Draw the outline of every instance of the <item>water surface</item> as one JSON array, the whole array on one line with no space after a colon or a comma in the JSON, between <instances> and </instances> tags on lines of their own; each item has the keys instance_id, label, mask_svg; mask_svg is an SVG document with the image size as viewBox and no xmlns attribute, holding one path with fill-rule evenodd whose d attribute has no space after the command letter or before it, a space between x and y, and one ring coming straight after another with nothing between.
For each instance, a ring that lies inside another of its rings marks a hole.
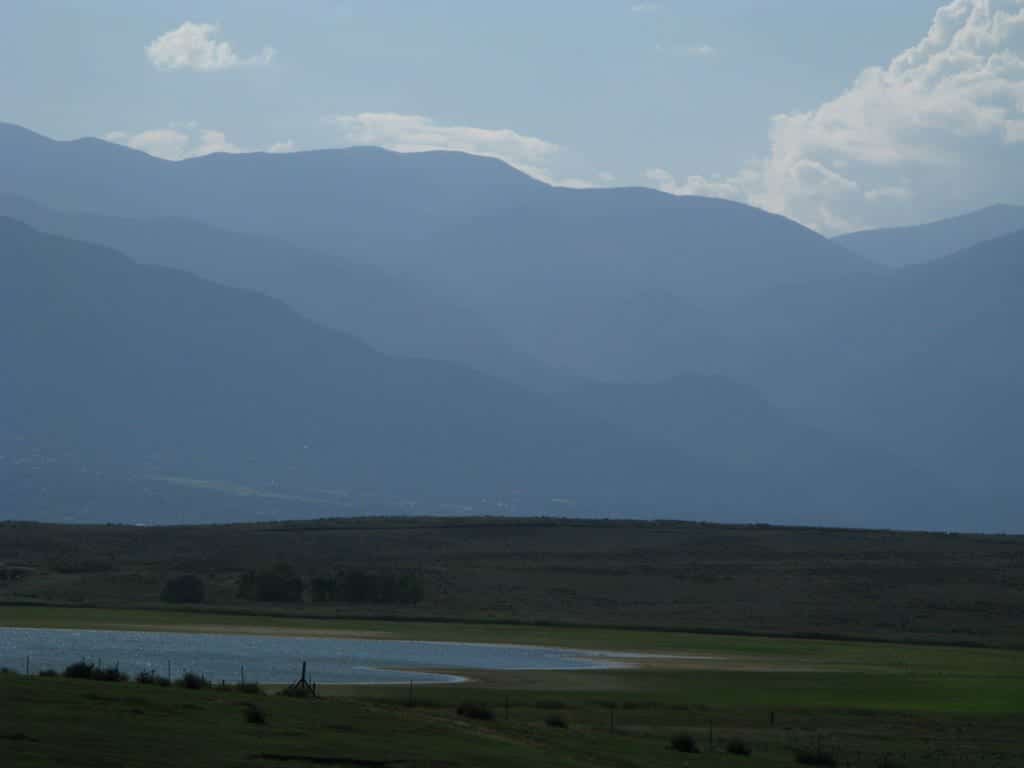
<instances>
[{"instance_id":1,"label":"water surface","mask_svg":"<svg viewBox=\"0 0 1024 768\"><path fill-rule=\"evenodd\" d=\"M244 669L246 680L267 683L289 683L298 678L302 661L308 662L309 676L316 683L375 684L460 682L464 677L432 670L576 670L607 668L621 665L601 654L577 650L535 646L370 639L132 631L22 628L0 628L0 665L24 672L27 657L31 673L48 668L61 670L69 664L83 659L105 665L116 665L129 676L147 670L176 677L187 671L199 673L214 681L238 682Z\"/></svg>"}]
</instances>

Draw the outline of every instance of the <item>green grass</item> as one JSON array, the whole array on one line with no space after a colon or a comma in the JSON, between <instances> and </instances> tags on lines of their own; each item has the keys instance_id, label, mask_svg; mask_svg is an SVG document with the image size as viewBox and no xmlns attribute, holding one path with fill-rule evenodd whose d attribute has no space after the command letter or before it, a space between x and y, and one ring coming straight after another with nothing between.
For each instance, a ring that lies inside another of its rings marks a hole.
<instances>
[{"instance_id":1,"label":"green grass","mask_svg":"<svg viewBox=\"0 0 1024 768\"><path fill-rule=\"evenodd\" d=\"M814 696L791 676L778 675L759 702L747 699L765 683L763 673L670 673L657 676L640 673L628 690L605 687L618 681L592 677L593 690L549 690L539 702L534 692L517 688L483 687L472 690L457 686L415 689L414 706L408 706L407 692L384 687L314 701L211 690L199 691L115 683L0 675L0 750L4 766L191 766L365 765L474 767L569 766L656 768L672 766L793 766L793 749L822 744L862 766L873 766L888 753L910 768L963 764L983 768L1023 764L1022 717L848 709L835 709L834 686L851 686L850 699L892 694L893 690L826 675ZM459 718L455 709L468 695L493 709L494 722ZM694 734L703 752L685 756L669 748L671 737L683 730ZM753 747L752 759L727 755L726 744L740 738ZM558 714L571 726L566 729L549 727L551 699L559 702ZM262 724L249 716L253 706L260 709Z\"/></svg>"},{"instance_id":2,"label":"green grass","mask_svg":"<svg viewBox=\"0 0 1024 768\"><path fill-rule=\"evenodd\" d=\"M762 637L751 637L640 630L437 622L302 618L290 616L256 615L206 611L140 610L0 605L0 626L88 628L123 628L156 627L182 631L200 631L214 627L222 631L255 627L298 634L308 630L364 633L413 640L533 644L609 651L690 654L740 663L753 661L775 668L797 665L801 668L895 673L933 673L949 680L964 675L1009 679L1024 678L1024 652L999 649Z\"/></svg>"},{"instance_id":3,"label":"green grass","mask_svg":"<svg viewBox=\"0 0 1024 768\"><path fill-rule=\"evenodd\" d=\"M79 526L0 522L0 603L146 608L158 606L166 580L187 573L204 579L208 607L218 611L270 611L302 617L395 618L411 620L634 627L756 635L819 637L1024 648L1024 561L1019 557L1024 537L732 526L663 522L461 518L371 518L151 528L113 525ZM311 579L335 574L338 570L413 571L423 580L424 598L415 605L312 603ZM267 605L238 598L240 574L280 562L293 566L307 585L305 604Z\"/></svg>"},{"instance_id":4,"label":"green grass","mask_svg":"<svg viewBox=\"0 0 1024 768\"><path fill-rule=\"evenodd\" d=\"M405 687L327 686L325 699L310 701L215 690L195 691L120 683L0 675L0 751L4 766L234 766L374 765L403 766L575 766L657 768L664 766L794 766L794 750L824 745L857 766L872 767L887 754L909 768L955 765L990 767L1024 765L1024 653L986 649L723 636L630 630L512 626L490 624L324 620L198 612L0 606L0 626L149 627L196 630L262 627L274 631L375 632L412 639L526 642L575 647L716 655L722 668L644 668L573 672L474 672L471 685L415 686L411 703ZM494 722L459 718L455 709L466 700L478 701L496 713ZM669 747L671 737L684 730L698 738L703 753L685 756ZM741 739L754 749L750 758L726 754L730 739ZM546 725L555 712L569 728ZM265 723L250 722L254 701Z\"/></svg>"}]
</instances>

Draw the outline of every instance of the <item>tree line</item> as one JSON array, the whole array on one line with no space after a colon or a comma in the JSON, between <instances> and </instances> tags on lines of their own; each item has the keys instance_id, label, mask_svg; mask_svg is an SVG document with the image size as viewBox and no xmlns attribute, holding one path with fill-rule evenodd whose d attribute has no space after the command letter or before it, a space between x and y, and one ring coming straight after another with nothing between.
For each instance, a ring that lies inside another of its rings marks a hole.
<instances>
[{"instance_id":1,"label":"tree line","mask_svg":"<svg viewBox=\"0 0 1024 768\"><path fill-rule=\"evenodd\" d=\"M267 567L245 571L238 579L236 595L239 599L268 602L294 603L303 602L307 594L312 603L342 603L415 604L421 602L424 596L424 585L420 574L407 570L376 569L372 570L352 568L342 569L333 574L312 576L307 582L289 563L278 563ZM200 603L206 600L206 585L202 579L194 575L186 574L169 579L164 585L161 595L162 601L176 603Z\"/></svg>"}]
</instances>

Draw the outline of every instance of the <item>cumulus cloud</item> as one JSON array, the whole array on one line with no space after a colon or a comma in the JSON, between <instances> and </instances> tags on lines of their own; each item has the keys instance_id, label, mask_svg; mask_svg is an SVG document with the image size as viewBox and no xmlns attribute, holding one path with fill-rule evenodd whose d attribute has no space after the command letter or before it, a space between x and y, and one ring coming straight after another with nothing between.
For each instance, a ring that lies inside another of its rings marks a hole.
<instances>
[{"instance_id":1,"label":"cumulus cloud","mask_svg":"<svg viewBox=\"0 0 1024 768\"><path fill-rule=\"evenodd\" d=\"M846 91L811 111L782 114L772 118L770 155L725 178L692 176L680 181L663 169L650 169L648 177L656 187L675 193L716 195L748 202L791 217L828 234L861 227L898 223L925 215L949 215L974 201L995 202L1014 192L1009 181L1024 174L1024 0L954 0L938 10L925 37L884 66L866 68Z\"/></svg>"},{"instance_id":2,"label":"cumulus cloud","mask_svg":"<svg viewBox=\"0 0 1024 768\"><path fill-rule=\"evenodd\" d=\"M155 68L166 71L187 69L204 72L232 69L242 67L268 65L277 54L271 46L264 47L260 53L249 57L241 57L229 42L216 40L215 36L219 30L217 25L187 21L180 26L162 35L150 43L145 49L147 57Z\"/></svg>"},{"instance_id":3,"label":"cumulus cloud","mask_svg":"<svg viewBox=\"0 0 1024 768\"><path fill-rule=\"evenodd\" d=\"M716 50L714 47L706 44L702 44L698 45L693 45L686 48L687 53L692 56L710 56L715 54Z\"/></svg>"},{"instance_id":4,"label":"cumulus cloud","mask_svg":"<svg viewBox=\"0 0 1024 768\"><path fill-rule=\"evenodd\" d=\"M443 125L426 116L391 113L362 113L351 115L334 115L324 119L339 130L344 143L350 145L374 145L401 152L440 150L458 151L499 159L537 179L560 186L585 187L595 186L597 182L579 178L556 178L549 165L564 151L559 145L509 129L494 129L457 125Z\"/></svg>"},{"instance_id":5,"label":"cumulus cloud","mask_svg":"<svg viewBox=\"0 0 1024 768\"><path fill-rule=\"evenodd\" d=\"M708 57L713 56L717 53L717 49L710 45L706 44L667 44L659 43L655 45L655 50L661 54L671 56L702 57Z\"/></svg>"},{"instance_id":6,"label":"cumulus cloud","mask_svg":"<svg viewBox=\"0 0 1024 768\"><path fill-rule=\"evenodd\" d=\"M270 153L288 153L296 151L296 143L290 139L289 140L273 143L266 151Z\"/></svg>"},{"instance_id":7,"label":"cumulus cloud","mask_svg":"<svg viewBox=\"0 0 1024 768\"><path fill-rule=\"evenodd\" d=\"M201 128L195 121L173 123L165 128L145 130L135 133L120 131L110 132L103 136L105 140L125 145L166 160L180 160L215 153L239 153L248 151L228 140L224 132L218 130ZM294 151L294 143L290 141L273 144L267 151L272 152L283 152Z\"/></svg>"}]
</instances>

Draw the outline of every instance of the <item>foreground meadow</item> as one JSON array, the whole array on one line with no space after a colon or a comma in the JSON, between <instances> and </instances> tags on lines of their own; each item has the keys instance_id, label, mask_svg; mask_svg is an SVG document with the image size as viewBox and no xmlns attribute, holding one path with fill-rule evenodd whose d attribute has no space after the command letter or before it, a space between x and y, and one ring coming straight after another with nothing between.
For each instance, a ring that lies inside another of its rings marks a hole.
<instances>
[{"instance_id":1,"label":"foreground meadow","mask_svg":"<svg viewBox=\"0 0 1024 768\"><path fill-rule=\"evenodd\" d=\"M1020 766L1024 755L1024 653L1004 650L599 629L401 622L337 621L163 612L4 607L0 612L0 626L66 626L337 634L417 639L531 643L664 654L627 669L569 672L473 672L471 683L445 686L326 686L320 699L293 699L265 691L260 696L216 689L200 690L4 673L0 678L0 754L4 766L95 765L291 766L314 765L365 766L782 766L806 764L854 766Z\"/></svg>"}]
</instances>

